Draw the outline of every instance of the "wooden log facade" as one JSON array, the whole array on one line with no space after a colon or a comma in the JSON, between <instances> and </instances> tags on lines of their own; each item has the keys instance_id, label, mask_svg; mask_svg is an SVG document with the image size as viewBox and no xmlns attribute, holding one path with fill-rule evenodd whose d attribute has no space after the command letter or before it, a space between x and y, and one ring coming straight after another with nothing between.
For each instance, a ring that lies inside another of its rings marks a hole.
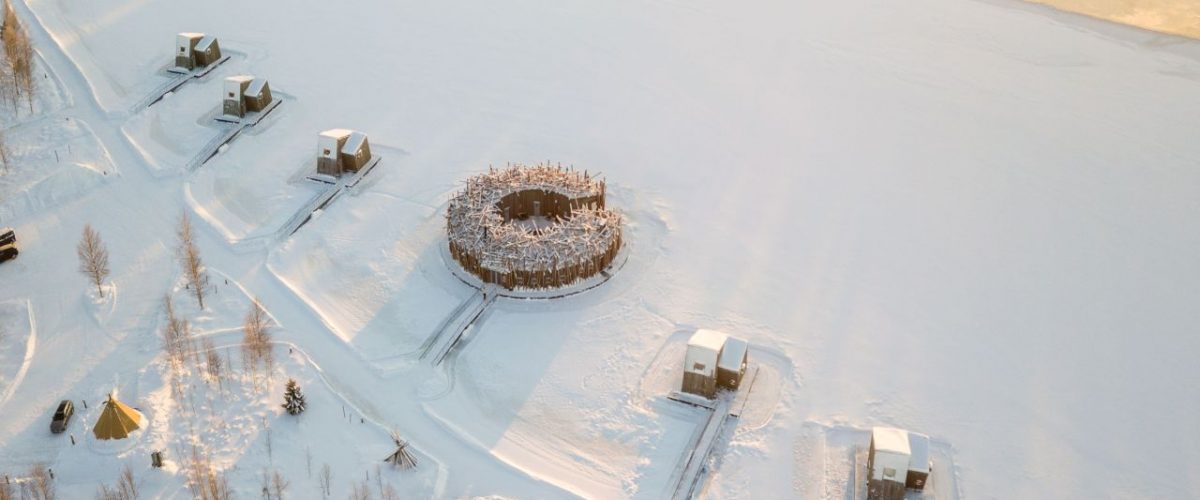
<instances>
[{"instance_id":1,"label":"wooden log facade","mask_svg":"<svg viewBox=\"0 0 1200 500\"><path fill-rule=\"evenodd\" d=\"M452 199L447 214L447 229L451 256L466 270L486 283L492 283L508 288L544 289L565 286L600 273L614 261L622 245L621 216L605 207L605 183L583 173L544 165L532 167L515 166L499 171L493 170L469 180L466 188ZM531 218L539 218L543 224L519 224Z\"/></svg>"}]
</instances>

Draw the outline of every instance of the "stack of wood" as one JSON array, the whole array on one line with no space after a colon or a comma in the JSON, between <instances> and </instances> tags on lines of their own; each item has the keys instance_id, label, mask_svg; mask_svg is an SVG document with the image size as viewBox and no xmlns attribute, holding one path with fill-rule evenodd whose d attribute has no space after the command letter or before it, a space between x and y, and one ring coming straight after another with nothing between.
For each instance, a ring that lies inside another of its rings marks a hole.
<instances>
[{"instance_id":1,"label":"stack of wood","mask_svg":"<svg viewBox=\"0 0 1200 500\"><path fill-rule=\"evenodd\" d=\"M400 437L398 433L392 432L392 438L397 448L392 454L385 458L385 462L388 462L401 469L409 469L417 467L416 460L408 450L408 443Z\"/></svg>"}]
</instances>

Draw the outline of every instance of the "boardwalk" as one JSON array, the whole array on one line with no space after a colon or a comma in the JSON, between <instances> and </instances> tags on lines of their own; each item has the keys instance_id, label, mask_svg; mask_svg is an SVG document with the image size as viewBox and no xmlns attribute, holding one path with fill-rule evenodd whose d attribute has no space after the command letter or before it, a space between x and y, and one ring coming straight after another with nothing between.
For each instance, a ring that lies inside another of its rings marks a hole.
<instances>
[{"instance_id":1,"label":"boardwalk","mask_svg":"<svg viewBox=\"0 0 1200 500\"><path fill-rule=\"evenodd\" d=\"M727 422L734 418L730 416L731 398L718 398L713 404L711 411L699 435L685 453L682 463L682 471L675 489L671 497L674 500L689 500L693 498L700 492L704 469L718 438L724 429Z\"/></svg>"},{"instance_id":2,"label":"boardwalk","mask_svg":"<svg viewBox=\"0 0 1200 500\"><path fill-rule=\"evenodd\" d=\"M327 207L346 190L355 186L379 163L382 157L376 156L366 165L352 176L344 176L340 177L326 189L315 196L297 211L278 231L279 238L286 238L292 235L312 219L314 213L319 210L323 210ZM330 184L322 179L308 178L312 180L324 184Z\"/></svg>"},{"instance_id":3,"label":"boardwalk","mask_svg":"<svg viewBox=\"0 0 1200 500\"><path fill-rule=\"evenodd\" d=\"M445 319L422 346L422 353L419 359L429 359L434 366L441 364L460 343L467 332L473 327L477 327L486 310L494 303L498 296L492 288L486 287L468 298Z\"/></svg>"}]
</instances>

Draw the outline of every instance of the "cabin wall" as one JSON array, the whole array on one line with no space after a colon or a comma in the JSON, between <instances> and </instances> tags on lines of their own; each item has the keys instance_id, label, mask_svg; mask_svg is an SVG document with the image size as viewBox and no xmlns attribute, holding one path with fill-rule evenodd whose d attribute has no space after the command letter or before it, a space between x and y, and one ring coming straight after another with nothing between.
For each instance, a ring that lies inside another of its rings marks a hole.
<instances>
[{"instance_id":1,"label":"cabin wall","mask_svg":"<svg viewBox=\"0 0 1200 500\"><path fill-rule=\"evenodd\" d=\"M872 479L868 481L868 487L867 500L904 500L906 489L905 482Z\"/></svg>"},{"instance_id":2,"label":"cabin wall","mask_svg":"<svg viewBox=\"0 0 1200 500\"><path fill-rule=\"evenodd\" d=\"M341 175L343 168L341 156L339 152L349 136L335 138L323 136L319 136L318 147L317 171L321 174L337 176ZM328 155L324 151L329 151Z\"/></svg>"},{"instance_id":3,"label":"cabin wall","mask_svg":"<svg viewBox=\"0 0 1200 500\"><path fill-rule=\"evenodd\" d=\"M740 386L744 373L743 371L739 370L736 371L718 368L717 375L717 384L722 387L732 390L737 390Z\"/></svg>"},{"instance_id":4,"label":"cabin wall","mask_svg":"<svg viewBox=\"0 0 1200 500\"><path fill-rule=\"evenodd\" d=\"M684 370L681 388L682 392L699 395L710 399L716 396L716 378Z\"/></svg>"},{"instance_id":5,"label":"cabin wall","mask_svg":"<svg viewBox=\"0 0 1200 500\"><path fill-rule=\"evenodd\" d=\"M177 37L175 56L175 66L188 69L195 69L195 64L194 46L199 42L200 38L195 38Z\"/></svg>"},{"instance_id":6,"label":"cabin wall","mask_svg":"<svg viewBox=\"0 0 1200 500\"><path fill-rule=\"evenodd\" d=\"M268 84L264 84L261 93L257 95L245 95L244 97L246 110L257 112L262 111L272 102L272 94Z\"/></svg>"},{"instance_id":7,"label":"cabin wall","mask_svg":"<svg viewBox=\"0 0 1200 500\"><path fill-rule=\"evenodd\" d=\"M478 257L459 247L453 242L449 243L451 256L468 272L477 277L485 283L496 284L510 290L520 287L537 289L544 288L555 288L572 284L578 280L591 277L609 267L618 254L622 243L622 236L619 232L606 250L594 256L588 261L575 265L566 265L555 268L522 271L516 270L505 272L484 268L481 264Z\"/></svg>"},{"instance_id":8,"label":"cabin wall","mask_svg":"<svg viewBox=\"0 0 1200 500\"><path fill-rule=\"evenodd\" d=\"M222 56L218 41L214 40L204 51L194 51L194 58L197 66L204 67L214 63L221 59Z\"/></svg>"},{"instance_id":9,"label":"cabin wall","mask_svg":"<svg viewBox=\"0 0 1200 500\"><path fill-rule=\"evenodd\" d=\"M869 449L868 468L868 500L903 500L909 460L909 456L883 451L877 451L873 438ZM895 472L891 477L886 476L884 471L889 468Z\"/></svg>"},{"instance_id":10,"label":"cabin wall","mask_svg":"<svg viewBox=\"0 0 1200 500\"><path fill-rule=\"evenodd\" d=\"M906 483L906 488L917 490L923 490L927 483L929 474L926 472L914 471L910 470L907 474Z\"/></svg>"},{"instance_id":11,"label":"cabin wall","mask_svg":"<svg viewBox=\"0 0 1200 500\"><path fill-rule=\"evenodd\" d=\"M356 172L363 167L370 161L371 155L368 141L364 139L362 146L359 150L351 153L341 153L341 160L345 170ZM361 151L361 155L351 154Z\"/></svg>"},{"instance_id":12,"label":"cabin wall","mask_svg":"<svg viewBox=\"0 0 1200 500\"><path fill-rule=\"evenodd\" d=\"M230 98L226 97L223 101L223 114L233 116L241 117L245 115L245 107L242 98Z\"/></svg>"}]
</instances>

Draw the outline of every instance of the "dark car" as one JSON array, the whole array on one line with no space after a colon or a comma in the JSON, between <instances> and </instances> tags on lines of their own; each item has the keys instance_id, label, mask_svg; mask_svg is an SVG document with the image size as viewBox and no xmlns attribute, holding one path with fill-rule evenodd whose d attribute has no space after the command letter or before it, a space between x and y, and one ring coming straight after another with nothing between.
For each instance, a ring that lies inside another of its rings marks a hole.
<instances>
[{"instance_id":1,"label":"dark car","mask_svg":"<svg viewBox=\"0 0 1200 500\"><path fill-rule=\"evenodd\" d=\"M15 258L18 256L19 252L15 244L9 244L5 245L0 245L0 262L4 262Z\"/></svg>"},{"instance_id":2,"label":"dark car","mask_svg":"<svg viewBox=\"0 0 1200 500\"><path fill-rule=\"evenodd\" d=\"M11 244L16 244L16 239L15 232L10 228L4 228L0 230L0 246Z\"/></svg>"},{"instance_id":3,"label":"dark car","mask_svg":"<svg viewBox=\"0 0 1200 500\"><path fill-rule=\"evenodd\" d=\"M60 433L66 430L70 419L73 414L73 403L69 400L63 400L60 403L53 417L50 428L53 433Z\"/></svg>"}]
</instances>

